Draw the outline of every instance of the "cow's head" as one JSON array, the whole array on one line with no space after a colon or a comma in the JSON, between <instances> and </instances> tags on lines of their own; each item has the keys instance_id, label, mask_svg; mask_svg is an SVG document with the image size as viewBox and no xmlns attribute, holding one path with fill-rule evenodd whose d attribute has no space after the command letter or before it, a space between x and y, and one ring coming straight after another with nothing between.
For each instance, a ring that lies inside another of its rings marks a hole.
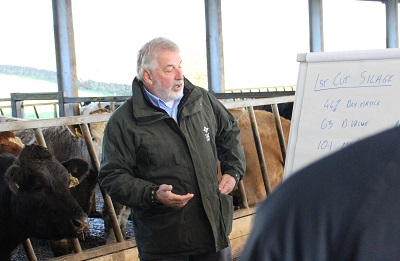
<instances>
[{"instance_id":1,"label":"cow's head","mask_svg":"<svg viewBox=\"0 0 400 261\"><path fill-rule=\"evenodd\" d=\"M13 217L18 223L27 233L29 237L35 237L43 239L52 239L71 238L83 236L88 232L89 228L87 216L79 206L71 194L70 189L70 174L68 170L83 173L87 173L89 169L89 164L82 160L75 159L62 163L58 161L48 152L46 148L36 145L26 145L18 157L7 171L5 177L9 184L9 187L12 192L11 201L12 213Z\"/></svg>"},{"instance_id":2,"label":"cow's head","mask_svg":"<svg viewBox=\"0 0 400 261\"><path fill-rule=\"evenodd\" d=\"M104 122L93 122L89 124L88 123L90 133L92 138L94 148L96 152L98 160L99 158L100 160L102 153L102 142L104 134L104 130L107 123L107 122L102 121ZM91 106L85 106L81 108L81 115L88 115L105 114L109 114L112 112L109 110L104 108L100 108L96 106L95 107ZM77 125L68 125L67 127L68 129L74 137L81 138L83 137L83 134L81 128L79 124L75 124Z\"/></svg>"}]
</instances>

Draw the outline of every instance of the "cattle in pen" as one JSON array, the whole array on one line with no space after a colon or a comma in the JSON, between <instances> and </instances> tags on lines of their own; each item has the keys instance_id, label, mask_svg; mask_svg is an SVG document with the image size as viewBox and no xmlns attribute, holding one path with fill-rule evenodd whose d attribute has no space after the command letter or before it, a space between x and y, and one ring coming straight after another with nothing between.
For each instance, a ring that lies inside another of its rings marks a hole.
<instances>
[{"instance_id":1,"label":"cattle in pen","mask_svg":"<svg viewBox=\"0 0 400 261\"><path fill-rule=\"evenodd\" d=\"M245 152L247 163L247 171L244 178L244 185L247 192L248 205L253 206L260 202L266 196L265 188L263 184L263 180L255 146L249 118L248 111L240 109L231 109L232 114L238 119L238 125L241 130L242 140ZM276 129L274 121L273 114L268 112L255 110L256 117L263 147L270 183L273 190L282 181L283 171L283 159L281 153ZM115 202L113 202L117 217L123 236L125 236L126 226L131 209ZM106 243L116 242L108 212L103 210L103 215L105 226ZM286 142L289 134L290 121L281 118L282 126ZM97 134L102 138L104 128ZM233 194L239 195L236 190ZM102 155L100 150L99 157ZM240 201L240 196L237 197Z\"/></svg>"},{"instance_id":2,"label":"cattle in pen","mask_svg":"<svg viewBox=\"0 0 400 261\"><path fill-rule=\"evenodd\" d=\"M71 171L84 175L89 169L88 164L80 159L73 159L60 163L46 148L35 145L26 145L17 157L8 153L0 153L0 260L9 260L12 252L21 242L31 237L47 240L56 240L64 238L75 238L83 237L89 230L88 218L72 195L69 187L75 185L77 180L71 177Z\"/></svg>"},{"instance_id":3,"label":"cattle in pen","mask_svg":"<svg viewBox=\"0 0 400 261\"><path fill-rule=\"evenodd\" d=\"M81 158L90 164L90 169L86 175L79 177L79 184L70 188L71 193L85 213L92 217L101 217L101 213L96 211L95 192L97 184L97 173L96 168L93 164L88 149L86 142L82 137L79 125L75 126L61 126L42 128L42 132L49 151L58 161L65 161L71 158ZM91 133L94 147L98 158L101 152L102 132L104 130L105 122L91 123L89 129ZM72 244L67 240L51 241L50 243L54 256L59 256L71 253L73 251ZM32 128L14 131L15 135L25 144L37 144L35 133ZM0 122L21 121L25 120L17 118L0 117ZM90 114L103 113L109 113L109 111L104 109L97 109Z\"/></svg>"},{"instance_id":4,"label":"cattle in pen","mask_svg":"<svg viewBox=\"0 0 400 261\"><path fill-rule=\"evenodd\" d=\"M60 161L65 161L71 158L81 158L88 162L90 165L91 172L89 174L87 179L83 182L86 187L85 191L82 189L74 193L79 199L81 206L90 217L101 217L101 213L95 210L95 190L97 183L97 173L88 149L87 144L78 125L75 126L59 126L42 128L42 132L48 149L55 158ZM101 156L101 150L103 133L106 122L93 122L95 123L90 123L89 128L92 138L94 149L98 158ZM19 130L13 131L18 138L26 145L33 144L37 144L37 142L34 130L30 129ZM23 121L23 119L0 116L0 122ZM88 112L88 114L110 113L110 111L105 109L98 109Z\"/></svg>"}]
</instances>

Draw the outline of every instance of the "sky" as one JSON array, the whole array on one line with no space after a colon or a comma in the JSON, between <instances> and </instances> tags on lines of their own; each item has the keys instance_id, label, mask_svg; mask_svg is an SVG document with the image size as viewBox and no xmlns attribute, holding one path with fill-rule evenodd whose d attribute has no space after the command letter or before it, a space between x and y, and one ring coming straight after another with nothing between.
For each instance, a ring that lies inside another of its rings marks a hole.
<instances>
[{"instance_id":1,"label":"sky","mask_svg":"<svg viewBox=\"0 0 400 261\"><path fill-rule=\"evenodd\" d=\"M164 36L178 43L181 48L185 75L190 79L207 74L205 30L204 0L173 0L169 1L157 0L136 1L126 0L72 0L76 55L77 59L78 77L91 80L130 84L135 74L135 63L137 50L146 42L158 36ZM221 0L222 12L222 23L225 82L227 90L293 85L297 82L298 67L297 54L309 52L308 9L308 0L269 1L261 0ZM0 65L13 65L34 67L39 69L56 70L55 58L52 5L50 0L0 0L0 19L2 39L0 43ZM385 5L380 2L349 0L323 0L324 36L324 51L334 51L385 48Z\"/></svg>"}]
</instances>

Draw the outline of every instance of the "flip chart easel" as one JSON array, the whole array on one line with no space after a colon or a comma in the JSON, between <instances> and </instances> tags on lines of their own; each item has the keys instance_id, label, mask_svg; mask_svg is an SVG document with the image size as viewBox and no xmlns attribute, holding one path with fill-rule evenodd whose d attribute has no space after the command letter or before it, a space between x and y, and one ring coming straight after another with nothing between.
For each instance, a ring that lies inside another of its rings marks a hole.
<instances>
[{"instance_id":1,"label":"flip chart easel","mask_svg":"<svg viewBox=\"0 0 400 261\"><path fill-rule=\"evenodd\" d=\"M288 151L285 165L284 180L297 171L315 161L347 146L359 140L377 133L400 125L400 48L387 49L337 52L326 52L302 54L298 54L297 61L300 62L291 127L289 137Z\"/></svg>"}]
</instances>

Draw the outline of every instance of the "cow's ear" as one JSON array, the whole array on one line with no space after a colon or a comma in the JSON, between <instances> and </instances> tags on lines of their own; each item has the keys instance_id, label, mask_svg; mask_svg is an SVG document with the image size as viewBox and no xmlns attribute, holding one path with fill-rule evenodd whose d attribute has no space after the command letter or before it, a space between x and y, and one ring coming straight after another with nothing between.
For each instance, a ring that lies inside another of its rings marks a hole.
<instances>
[{"instance_id":1,"label":"cow's ear","mask_svg":"<svg viewBox=\"0 0 400 261\"><path fill-rule=\"evenodd\" d=\"M74 158L67 161L62 162L61 164L65 167L72 176L76 177L80 181L85 178L89 171L89 165L85 160L78 158Z\"/></svg>"},{"instance_id":2,"label":"cow's ear","mask_svg":"<svg viewBox=\"0 0 400 261\"><path fill-rule=\"evenodd\" d=\"M12 165L7 171L5 175L5 179L8 181L10 190L15 194L17 193L20 188L22 184L23 180L22 170L20 166L16 165Z\"/></svg>"},{"instance_id":3,"label":"cow's ear","mask_svg":"<svg viewBox=\"0 0 400 261\"><path fill-rule=\"evenodd\" d=\"M74 124L76 125L67 125L67 128L74 137L81 138L83 137L83 133L82 132L79 124Z\"/></svg>"}]
</instances>

